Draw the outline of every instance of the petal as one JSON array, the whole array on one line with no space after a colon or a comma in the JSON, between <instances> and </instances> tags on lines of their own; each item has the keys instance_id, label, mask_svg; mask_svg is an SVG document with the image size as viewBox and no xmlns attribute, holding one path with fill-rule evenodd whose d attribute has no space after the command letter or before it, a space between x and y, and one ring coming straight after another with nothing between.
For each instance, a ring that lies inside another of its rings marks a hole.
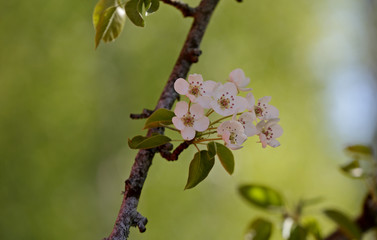
<instances>
[{"instance_id":1,"label":"petal","mask_svg":"<svg viewBox=\"0 0 377 240\"><path fill-rule=\"evenodd\" d=\"M236 133L235 138L234 138L237 145L241 145L242 144L247 140L247 136L242 132L244 131Z\"/></svg>"},{"instance_id":2,"label":"petal","mask_svg":"<svg viewBox=\"0 0 377 240\"><path fill-rule=\"evenodd\" d=\"M177 117L173 117L172 120L173 123L175 127L179 130L181 130L185 128L185 126L181 119Z\"/></svg>"},{"instance_id":3,"label":"petal","mask_svg":"<svg viewBox=\"0 0 377 240\"><path fill-rule=\"evenodd\" d=\"M183 139L188 140L192 140L195 136L195 132L194 128L190 127L187 127L181 130L181 134L183 138Z\"/></svg>"},{"instance_id":4,"label":"petal","mask_svg":"<svg viewBox=\"0 0 377 240\"><path fill-rule=\"evenodd\" d=\"M250 111L253 111L254 110L255 100L255 99L252 93L248 93L245 98L246 98L246 99L248 103L247 109Z\"/></svg>"},{"instance_id":5,"label":"petal","mask_svg":"<svg viewBox=\"0 0 377 240\"><path fill-rule=\"evenodd\" d=\"M195 120L194 123L193 128L197 131L202 132L208 129L209 123L209 119L206 117L202 117L202 118Z\"/></svg>"},{"instance_id":6,"label":"petal","mask_svg":"<svg viewBox=\"0 0 377 240\"><path fill-rule=\"evenodd\" d=\"M209 109L210 107L210 103L212 99L208 96L201 96L197 98L196 98L195 102L199 104L204 108Z\"/></svg>"},{"instance_id":7,"label":"petal","mask_svg":"<svg viewBox=\"0 0 377 240\"><path fill-rule=\"evenodd\" d=\"M266 125L266 121L265 120L261 120L261 121L257 123L256 127L259 132L263 131L262 130Z\"/></svg>"},{"instance_id":8,"label":"petal","mask_svg":"<svg viewBox=\"0 0 377 240\"><path fill-rule=\"evenodd\" d=\"M226 82L228 83L223 84L223 91L225 92L229 92L230 95L236 96L238 93L238 92L237 88L235 84L231 82Z\"/></svg>"},{"instance_id":9,"label":"petal","mask_svg":"<svg viewBox=\"0 0 377 240\"><path fill-rule=\"evenodd\" d=\"M239 87L238 90L241 91L247 92L252 90L252 88L247 88Z\"/></svg>"},{"instance_id":10,"label":"petal","mask_svg":"<svg viewBox=\"0 0 377 240\"><path fill-rule=\"evenodd\" d=\"M225 131L221 136L222 136L222 138L226 144L230 144L229 137L230 139L230 132L229 131Z\"/></svg>"},{"instance_id":11,"label":"petal","mask_svg":"<svg viewBox=\"0 0 377 240\"><path fill-rule=\"evenodd\" d=\"M245 77L245 75L242 69L238 68L234 70L229 74L230 81L235 83L238 86L240 86L240 82L241 84L242 82Z\"/></svg>"},{"instance_id":12,"label":"petal","mask_svg":"<svg viewBox=\"0 0 377 240\"><path fill-rule=\"evenodd\" d=\"M269 119L278 118L279 114L279 110L275 107L271 105L268 105L263 112L263 119Z\"/></svg>"},{"instance_id":13,"label":"petal","mask_svg":"<svg viewBox=\"0 0 377 240\"><path fill-rule=\"evenodd\" d=\"M275 124L271 126L270 125L271 131L273 134L273 138L277 138L281 136L283 134L283 130L281 126L277 124Z\"/></svg>"},{"instance_id":14,"label":"petal","mask_svg":"<svg viewBox=\"0 0 377 240\"><path fill-rule=\"evenodd\" d=\"M241 112L245 111L248 105L248 103L246 99L242 97L238 96L236 96L235 99L235 105L234 107L236 112Z\"/></svg>"},{"instance_id":15,"label":"petal","mask_svg":"<svg viewBox=\"0 0 377 240\"><path fill-rule=\"evenodd\" d=\"M182 95L186 95L188 92L189 88L189 84L185 79L181 78L180 78L176 80L174 84L174 88L176 92Z\"/></svg>"},{"instance_id":16,"label":"petal","mask_svg":"<svg viewBox=\"0 0 377 240\"><path fill-rule=\"evenodd\" d=\"M198 104L192 104L192 106L190 107L190 111L191 115L195 118L194 119L200 118L204 116L204 110L202 106Z\"/></svg>"},{"instance_id":17,"label":"petal","mask_svg":"<svg viewBox=\"0 0 377 240\"><path fill-rule=\"evenodd\" d=\"M191 74L190 76L189 74L188 81L189 83L193 85L197 85L203 82L203 79L201 74Z\"/></svg>"},{"instance_id":18,"label":"petal","mask_svg":"<svg viewBox=\"0 0 377 240\"><path fill-rule=\"evenodd\" d=\"M259 134L260 142L262 143L262 147L265 148L267 145L267 140L265 135L263 134Z\"/></svg>"},{"instance_id":19,"label":"petal","mask_svg":"<svg viewBox=\"0 0 377 240\"><path fill-rule=\"evenodd\" d=\"M186 114L187 114L188 110L188 103L184 101L181 101L176 104L174 112L176 115L177 116L181 118L182 117Z\"/></svg>"},{"instance_id":20,"label":"petal","mask_svg":"<svg viewBox=\"0 0 377 240\"><path fill-rule=\"evenodd\" d=\"M263 107L264 103L266 106L271 100L271 96L265 96L261 98L258 100L258 106Z\"/></svg>"},{"instance_id":21,"label":"petal","mask_svg":"<svg viewBox=\"0 0 377 240\"><path fill-rule=\"evenodd\" d=\"M247 123L245 126L244 124L245 128L245 132L246 136L250 137L255 135L259 133L259 132L256 127L257 126L255 126L251 123Z\"/></svg>"},{"instance_id":22,"label":"petal","mask_svg":"<svg viewBox=\"0 0 377 240\"><path fill-rule=\"evenodd\" d=\"M196 102L196 97L193 95L188 93L188 94L185 95L190 99L191 102Z\"/></svg>"},{"instance_id":23,"label":"petal","mask_svg":"<svg viewBox=\"0 0 377 240\"><path fill-rule=\"evenodd\" d=\"M204 81L203 86L203 88L202 95L207 96L212 96L213 91L214 91L218 84L218 83L211 80L207 80L209 81Z\"/></svg>"},{"instance_id":24,"label":"petal","mask_svg":"<svg viewBox=\"0 0 377 240\"><path fill-rule=\"evenodd\" d=\"M269 141L268 144L270 146L275 148L276 147L280 146L280 142L275 139L273 139Z\"/></svg>"},{"instance_id":25,"label":"petal","mask_svg":"<svg viewBox=\"0 0 377 240\"><path fill-rule=\"evenodd\" d=\"M233 144L227 144L226 146L232 150L237 150L243 148L243 146L241 146Z\"/></svg>"}]
</instances>

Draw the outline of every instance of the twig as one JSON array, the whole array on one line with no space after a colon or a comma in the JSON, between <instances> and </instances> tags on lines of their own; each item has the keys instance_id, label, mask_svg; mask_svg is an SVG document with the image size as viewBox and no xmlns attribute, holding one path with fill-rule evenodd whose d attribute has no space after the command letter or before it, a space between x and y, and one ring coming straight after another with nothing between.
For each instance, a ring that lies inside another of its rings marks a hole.
<instances>
[{"instance_id":1,"label":"twig","mask_svg":"<svg viewBox=\"0 0 377 240\"><path fill-rule=\"evenodd\" d=\"M181 153L190 146L193 142L194 141L186 141L182 143L171 153L170 151L172 150L172 145L169 143L164 145L160 147L159 148L160 155L164 158L169 161L176 161Z\"/></svg>"},{"instance_id":2,"label":"twig","mask_svg":"<svg viewBox=\"0 0 377 240\"><path fill-rule=\"evenodd\" d=\"M179 10L180 10L184 17L193 17L195 15L196 9L191 7L187 4L179 1L177 0L160 0L166 4L173 6Z\"/></svg>"},{"instance_id":3,"label":"twig","mask_svg":"<svg viewBox=\"0 0 377 240\"><path fill-rule=\"evenodd\" d=\"M155 110L143 109L142 113L140 114L130 114L130 118L133 119L144 119L149 117L154 111Z\"/></svg>"},{"instance_id":4,"label":"twig","mask_svg":"<svg viewBox=\"0 0 377 240\"><path fill-rule=\"evenodd\" d=\"M141 192L154 156L158 149L154 148L155 149L140 150L136 157L129 177L126 181L122 204L113 229L107 240L127 240L131 226L137 226L140 231L145 231L146 218L142 217L137 211L137 208ZM193 55L200 53L199 47L212 14L220 0L202 0L199 5L195 10L194 21L189 32L178 59L160 97L155 109L162 108L171 109L178 96L173 87L175 80L181 77L185 79L193 62ZM161 134L165 133L163 128L158 128L148 130L148 136L155 132Z\"/></svg>"}]
</instances>

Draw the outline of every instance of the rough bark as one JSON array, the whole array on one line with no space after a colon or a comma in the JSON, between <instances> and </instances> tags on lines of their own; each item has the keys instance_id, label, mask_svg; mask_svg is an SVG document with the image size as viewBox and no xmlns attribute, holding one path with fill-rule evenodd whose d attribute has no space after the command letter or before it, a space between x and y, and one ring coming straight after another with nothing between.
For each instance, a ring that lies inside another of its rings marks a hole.
<instances>
[{"instance_id":1,"label":"rough bark","mask_svg":"<svg viewBox=\"0 0 377 240\"><path fill-rule=\"evenodd\" d=\"M113 229L107 240L124 240L128 238L131 226L138 227L142 233L146 230L145 226L148 220L136 211L142 189L154 156L157 151L156 147L155 149L141 150L138 152L129 177L125 182L125 188L122 203ZM191 65L197 61L201 51L199 50L200 44L212 14L220 0L202 0L192 13L194 20L178 59L158 101L155 110L161 108L171 109L178 96L173 87L174 83L177 78L186 78ZM161 128L148 130L148 136L154 132L164 134L164 128Z\"/></svg>"}]
</instances>

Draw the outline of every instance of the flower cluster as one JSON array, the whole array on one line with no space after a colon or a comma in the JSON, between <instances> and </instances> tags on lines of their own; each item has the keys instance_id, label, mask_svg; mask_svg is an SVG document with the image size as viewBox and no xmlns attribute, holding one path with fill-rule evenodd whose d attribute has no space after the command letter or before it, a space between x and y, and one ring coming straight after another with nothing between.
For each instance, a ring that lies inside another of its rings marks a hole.
<instances>
[{"instance_id":1,"label":"flower cluster","mask_svg":"<svg viewBox=\"0 0 377 240\"><path fill-rule=\"evenodd\" d=\"M193 140L198 143L200 142L216 140L223 140L228 148L235 150L241 148L243 143L251 136L257 135L263 148L267 146L276 147L281 144L275 139L282 135L283 131L279 123L279 112L277 108L269 104L271 97L267 96L260 98L256 103L254 96L251 92L252 88L246 88L250 81L241 69L235 69L229 75L228 81L224 84L209 80L205 82L200 74L195 74L189 75L187 81L182 78L177 79L174 85L175 92L188 97L189 102L181 101L177 103L174 112L176 116L172 119L173 124L180 132L184 140ZM211 122L208 117L214 112L222 116L218 119ZM209 138L210 135L217 133L218 138ZM247 92L245 97L239 96L240 92ZM205 109L209 110L204 114Z\"/></svg>"}]
</instances>

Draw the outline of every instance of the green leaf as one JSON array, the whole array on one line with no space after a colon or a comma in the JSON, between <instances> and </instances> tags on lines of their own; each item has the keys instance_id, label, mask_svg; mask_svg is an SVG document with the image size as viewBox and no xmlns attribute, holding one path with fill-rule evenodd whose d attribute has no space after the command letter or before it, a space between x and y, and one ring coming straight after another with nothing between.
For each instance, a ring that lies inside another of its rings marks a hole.
<instances>
[{"instance_id":1,"label":"green leaf","mask_svg":"<svg viewBox=\"0 0 377 240\"><path fill-rule=\"evenodd\" d=\"M260 207L260 208L269 210L283 207L284 203L284 202L280 194L276 191L272 189L265 186L257 185L252 185L254 184L250 185L244 185L239 187L239 191L242 196L250 203L255 206Z\"/></svg>"},{"instance_id":2,"label":"green leaf","mask_svg":"<svg viewBox=\"0 0 377 240\"><path fill-rule=\"evenodd\" d=\"M118 37L122 30L126 19L125 11L123 7L117 4L116 0L99 0L95 7L93 14L93 23L96 31L95 40L95 47L97 48L101 40L105 42L113 41Z\"/></svg>"},{"instance_id":3,"label":"green leaf","mask_svg":"<svg viewBox=\"0 0 377 240\"><path fill-rule=\"evenodd\" d=\"M189 174L187 182L185 189L189 189L194 187L206 178L211 170L214 164L214 158L209 156L208 151L204 150L201 151L196 153L193 159L190 164L189 170Z\"/></svg>"},{"instance_id":4,"label":"green leaf","mask_svg":"<svg viewBox=\"0 0 377 240\"><path fill-rule=\"evenodd\" d=\"M215 156L217 152L217 148L215 142L211 141L213 142L208 143L207 145L208 153L211 158Z\"/></svg>"},{"instance_id":5,"label":"green leaf","mask_svg":"<svg viewBox=\"0 0 377 240\"><path fill-rule=\"evenodd\" d=\"M303 225L307 232L313 236L316 240L321 240L323 239L321 235L321 231L320 227L318 223L315 219L309 219L308 221L307 219Z\"/></svg>"},{"instance_id":6,"label":"green leaf","mask_svg":"<svg viewBox=\"0 0 377 240\"><path fill-rule=\"evenodd\" d=\"M136 136L130 140L129 138L128 140L128 144L131 149L147 149L157 147L166 143L170 142L171 140L170 138L163 135L156 134L149 137L141 136Z\"/></svg>"},{"instance_id":7,"label":"green leaf","mask_svg":"<svg viewBox=\"0 0 377 240\"><path fill-rule=\"evenodd\" d=\"M325 215L337 223L338 227L351 239L361 239L361 232L358 226L343 213L339 211L331 209L329 209L324 211Z\"/></svg>"},{"instance_id":8,"label":"green leaf","mask_svg":"<svg viewBox=\"0 0 377 240\"><path fill-rule=\"evenodd\" d=\"M266 240L270 239L272 231L272 224L270 221L260 218L258 218L251 223L247 231L248 233L249 238L246 239L255 240Z\"/></svg>"},{"instance_id":9,"label":"green leaf","mask_svg":"<svg viewBox=\"0 0 377 240\"><path fill-rule=\"evenodd\" d=\"M150 4L151 3L148 9L147 10L147 5L146 7L147 11L146 9L146 14L149 15L155 12L159 9L159 1L161 0L150 0Z\"/></svg>"},{"instance_id":10,"label":"green leaf","mask_svg":"<svg viewBox=\"0 0 377 240\"><path fill-rule=\"evenodd\" d=\"M144 21L140 12L139 11L139 1L143 1L141 0L131 0L126 3L125 10L130 20L137 26L144 27Z\"/></svg>"},{"instance_id":11,"label":"green leaf","mask_svg":"<svg viewBox=\"0 0 377 240\"><path fill-rule=\"evenodd\" d=\"M348 146L345 150L350 153L352 154L361 155L365 156L372 157L373 153L373 151L371 147L370 146L360 145L351 145L353 146Z\"/></svg>"},{"instance_id":12,"label":"green leaf","mask_svg":"<svg viewBox=\"0 0 377 240\"><path fill-rule=\"evenodd\" d=\"M299 225L298 225L293 228L289 237L288 240L306 240L307 233L306 229L305 229Z\"/></svg>"},{"instance_id":13,"label":"green leaf","mask_svg":"<svg viewBox=\"0 0 377 240\"><path fill-rule=\"evenodd\" d=\"M364 173L363 169L362 169L358 160L356 159L354 160L348 164L345 165L340 168L344 174L345 173L348 176L354 178L365 178L366 176Z\"/></svg>"},{"instance_id":14,"label":"green leaf","mask_svg":"<svg viewBox=\"0 0 377 240\"><path fill-rule=\"evenodd\" d=\"M159 109L152 113L147 120L144 126L144 129L160 127L164 125L167 125L172 124L172 118L176 115L172 111L165 109L161 108L163 109Z\"/></svg>"},{"instance_id":15,"label":"green leaf","mask_svg":"<svg viewBox=\"0 0 377 240\"><path fill-rule=\"evenodd\" d=\"M215 143L216 145L216 151L220 161L225 170L230 174L232 174L234 170L234 165L235 165L234 161L234 157L230 149L225 146L224 145L219 143Z\"/></svg>"}]
</instances>

